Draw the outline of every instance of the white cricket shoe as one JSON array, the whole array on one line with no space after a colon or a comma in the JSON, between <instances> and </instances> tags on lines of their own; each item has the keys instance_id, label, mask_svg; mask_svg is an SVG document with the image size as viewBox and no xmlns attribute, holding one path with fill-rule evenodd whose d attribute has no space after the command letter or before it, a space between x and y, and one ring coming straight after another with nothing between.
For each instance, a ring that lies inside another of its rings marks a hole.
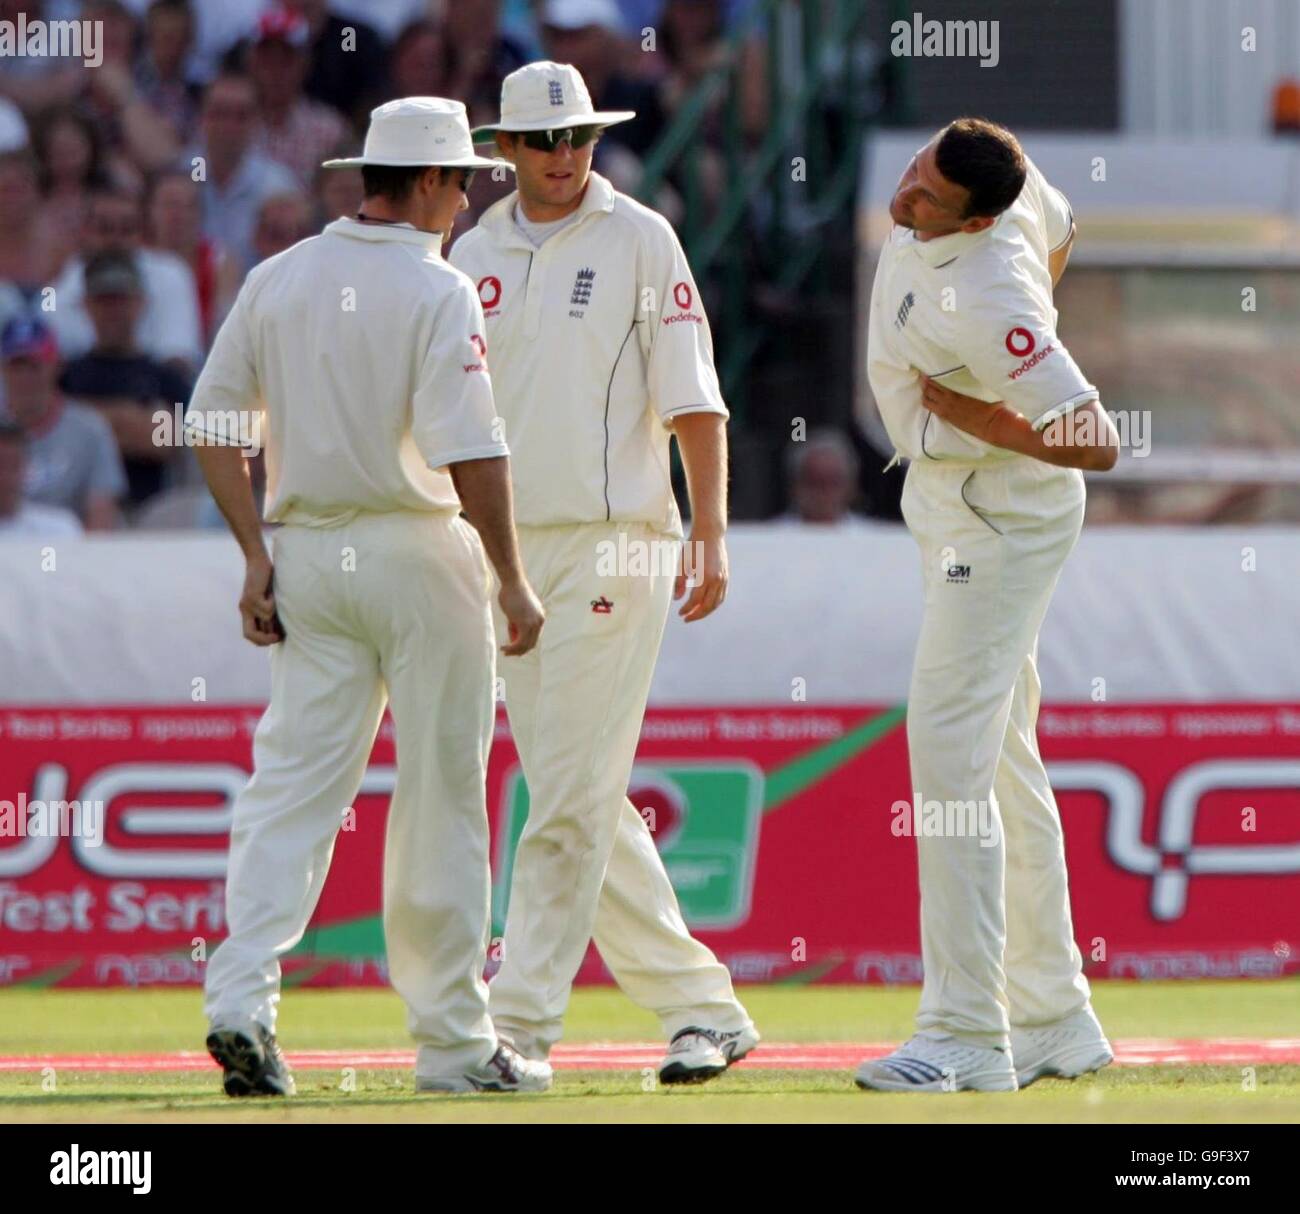
<instances>
[{"instance_id":1,"label":"white cricket shoe","mask_svg":"<svg viewBox=\"0 0 1300 1214\"><path fill-rule=\"evenodd\" d=\"M1113 1051L1095 1014L1089 1005L1068 1017L1046 1025L1027 1027L1011 1027L1011 1049L1019 1085L1023 1088L1043 1076L1073 1078L1098 1070L1113 1061Z\"/></svg>"},{"instance_id":2,"label":"white cricket shoe","mask_svg":"<svg viewBox=\"0 0 1300 1214\"><path fill-rule=\"evenodd\" d=\"M416 1076L416 1090L424 1092L438 1091L451 1092L492 1091L497 1092L544 1092L551 1088L553 1080L552 1068L548 1062L525 1059L506 1043L500 1042L497 1050L488 1061L481 1066L459 1075L437 1076Z\"/></svg>"},{"instance_id":3,"label":"white cricket shoe","mask_svg":"<svg viewBox=\"0 0 1300 1214\"><path fill-rule=\"evenodd\" d=\"M741 1060L759 1044L761 1037L752 1025L741 1030L726 1032L695 1026L685 1028L674 1034L659 1069L659 1081L665 1084L698 1083L706 1081L724 1072L731 1065Z\"/></svg>"},{"instance_id":4,"label":"white cricket shoe","mask_svg":"<svg viewBox=\"0 0 1300 1214\"><path fill-rule=\"evenodd\" d=\"M863 1062L856 1072L855 1081L860 1088L894 1092L898 1091L939 1093L969 1090L992 1092L1014 1092L1018 1087L1010 1052L1004 1048L986 1047L964 1042L950 1035L920 1032L886 1057Z\"/></svg>"}]
</instances>

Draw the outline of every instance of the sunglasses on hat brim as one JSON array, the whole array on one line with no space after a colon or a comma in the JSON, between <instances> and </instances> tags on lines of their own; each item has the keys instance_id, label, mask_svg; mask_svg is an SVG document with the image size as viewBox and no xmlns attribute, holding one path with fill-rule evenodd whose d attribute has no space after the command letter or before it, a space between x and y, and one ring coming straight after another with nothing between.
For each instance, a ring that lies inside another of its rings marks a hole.
<instances>
[{"instance_id":1,"label":"sunglasses on hat brim","mask_svg":"<svg viewBox=\"0 0 1300 1214\"><path fill-rule=\"evenodd\" d=\"M520 132L525 146L533 150L548 152L554 151L562 142L568 142L573 150L584 147L595 139L601 128L595 125L586 125L537 131Z\"/></svg>"}]
</instances>

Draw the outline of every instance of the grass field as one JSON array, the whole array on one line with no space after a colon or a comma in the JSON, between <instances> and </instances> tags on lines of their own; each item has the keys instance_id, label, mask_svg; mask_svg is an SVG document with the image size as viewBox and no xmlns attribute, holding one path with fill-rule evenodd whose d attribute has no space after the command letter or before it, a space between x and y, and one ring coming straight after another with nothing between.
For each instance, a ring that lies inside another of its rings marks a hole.
<instances>
[{"instance_id":1,"label":"grass field","mask_svg":"<svg viewBox=\"0 0 1300 1214\"><path fill-rule=\"evenodd\" d=\"M142 1121L696 1122L743 1121L892 1122L1300 1122L1300 1066L1259 1065L1249 1077L1242 1066L1117 1066L1077 1082L1045 1080L1016 1095L890 1095L857 1091L848 1070L760 1070L742 1065L705 1087L678 1089L657 1087L639 1071L558 1071L554 1091L536 1096L416 1096L408 1068L356 1068L354 1091L345 1091L343 1070L298 1070L298 1097L289 1101L232 1101L221 1095L216 1068L165 1073L55 1069L52 1078L38 1069L0 1071L0 1121ZM171 1053L201 1050L204 1028L198 991L103 992L9 990L0 993L0 1056ZM1095 983L1094 1002L1111 1038L1300 1037L1300 981L1271 982ZM768 1042L898 1041L910 1034L916 989L777 987L743 987L742 996ZM285 1050L409 1048L402 1004L389 992L291 990L284 996L278 1033ZM566 1042L656 1040L657 1022L614 990L586 989L576 992L566 1025Z\"/></svg>"}]
</instances>

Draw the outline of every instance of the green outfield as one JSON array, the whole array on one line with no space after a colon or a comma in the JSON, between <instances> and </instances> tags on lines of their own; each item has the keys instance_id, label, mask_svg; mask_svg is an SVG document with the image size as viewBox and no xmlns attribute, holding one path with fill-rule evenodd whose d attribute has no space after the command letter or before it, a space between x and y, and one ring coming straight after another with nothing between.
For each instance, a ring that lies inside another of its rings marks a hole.
<instances>
[{"instance_id":1,"label":"green outfield","mask_svg":"<svg viewBox=\"0 0 1300 1214\"><path fill-rule=\"evenodd\" d=\"M191 1071L84 1071L63 1067L0 1071L0 1121L544 1121L608 1122L821 1121L1300 1122L1300 1065L1117 1066L1078 1082L1045 1080L1016 1095L889 1095L857 1091L848 1070L769 1070L743 1065L705 1087L681 1089L658 1088L642 1071L558 1070L555 1090L541 1096L416 1096L408 1069L359 1067L352 1076L340 1070L297 1070L299 1096L289 1101L230 1101L220 1093L216 1068ZM12 989L0 993L0 1057L102 1053L168 1055L201 1049L204 1028L198 991L99 992ZM1112 1038L1279 1038L1300 1036L1300 980L1263 982L1095 983L1093 1000ZM898 1041L909 1035L916 989L772 986L743 988L742 996L769 1043ZM279 1034L286 1051L409 1049L401 1002L389 992L290 990L283 999ZM614 990L587 989L576 992L566 1026L566 1042L655 1040L657 1023Z\"/></svg>"}]
</instances>

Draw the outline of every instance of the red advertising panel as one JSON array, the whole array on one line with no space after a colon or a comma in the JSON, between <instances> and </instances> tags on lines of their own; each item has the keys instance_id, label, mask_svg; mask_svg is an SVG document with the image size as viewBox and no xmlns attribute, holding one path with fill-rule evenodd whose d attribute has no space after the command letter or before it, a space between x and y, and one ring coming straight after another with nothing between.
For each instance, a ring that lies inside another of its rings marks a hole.
<instances>
[{"instance_id":1,"label":"red advertising panel","mask_svg":"<svg viewBox=\"0 0 1300 1214\"><path fill-rule=\"evenodd\" d=\"M742 980L913 982L920 978L915 840L897 833L897 805L910 799L902 707L650 710L630 793L651 826L690 923ZM1300 970L1300 705L1045 707L1039 731L1065 822L1076 932L1091 974L1129 977L1272 976ZM201 982L203 958L225 934L222 875L232 802L248 775L257 708L0 709L0 984L137 986ZM337 838L333 867L308 933L284 966L289 984L374 983L385 979L379 900L384 818L394 775L392 734L386 721L361 790ZM487 794L494 838L496 932L505 920L513 846L527 814L527 792L501 715ZM583 967L584 981L608 978L594 950Z\"/></svg>"}]
</instances>

